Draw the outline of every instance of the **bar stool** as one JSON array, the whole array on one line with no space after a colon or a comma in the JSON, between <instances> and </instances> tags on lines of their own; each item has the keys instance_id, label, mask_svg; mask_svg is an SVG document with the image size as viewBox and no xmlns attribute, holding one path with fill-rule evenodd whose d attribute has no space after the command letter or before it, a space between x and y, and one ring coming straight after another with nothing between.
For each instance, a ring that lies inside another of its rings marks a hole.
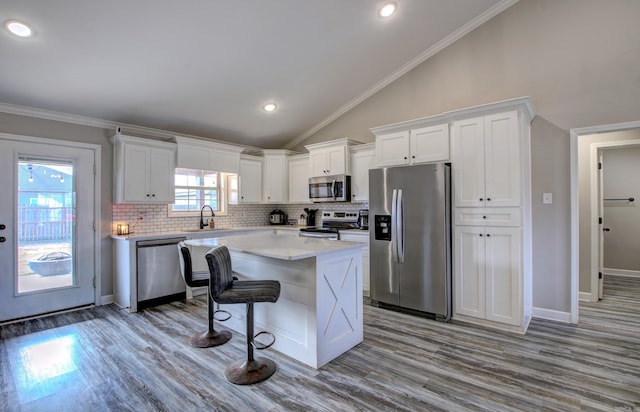
<instances>
[{"instance_id":1,"label":"bar stool","mask_svg":"<svg viewBox=\"0 0 640 412\"><path fill-rule=\"evenodd\" d=\"M280 294L280 282L272 280L248 281L242 281L234 280L233 275L230 255L227 246L220 246L209 251L206 255L210 273L210 291L215 302L223 304L246 303L246 311L247 359L234 362L225 369L225 376L231 383L243 385L257 383L267 379L275 373L276 367L275 363L270 359L259 357L254 358L253 351L254 347L259 350L266 349L272 346L275 342L275 337L272 333L264 331L254 335L254 303L261 302L276 302ZM253 338L263 334L272 335L272 342L267 345L257 344Z\"/></svg>"},{"instance_id":2,"label":"bar stool","mask_svg":"<svg viewBox=\"0 0 640 412\"><path fill-rule=\"evenodd\" d=\"M212 347L224 344L231 339L231 332L226 330L218 332L214 328L214 321L216 313L222 313L229 316L218 318L219 321L227 321L232 315L227 311L218 309L214 311L214 304L209 291L207 299L208 323L208 330L194 335L190 338L189 342L191 346L202 348ZM201 287L205 286L209 287L209 273L206 271L193 271L191 255L189 249L184 242L178 242L178 248L180 259L180 267L182 276L188 287Z\"/></svg>"}]
</instances>

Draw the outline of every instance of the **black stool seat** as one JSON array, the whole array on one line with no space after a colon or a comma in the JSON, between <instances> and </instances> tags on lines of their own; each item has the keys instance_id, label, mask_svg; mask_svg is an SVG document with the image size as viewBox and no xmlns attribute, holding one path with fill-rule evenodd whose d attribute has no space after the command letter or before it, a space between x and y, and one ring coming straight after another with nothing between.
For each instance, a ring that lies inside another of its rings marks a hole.
<instances>
[{"instance_id":1,"label":"black stool seat","mask_svg":"<svg viewBox=\"0 0 640 412\"><path fill-rule=\"evenodd\" d=\"M247 314L246 319L247 335L247 360L236 361L226 368L225 375L230 382L237 384L253 384L264 380L275 374L276 366L272 360L260 357L254 358L253 353L254 346L258 349L266 349L275 343L275 336L267 332L259 332L256 336L266 333L272 336L273 340L269 345L263 346L254 344L254 303L263 302L277 302L281 289L280 282L272 280L240 281L233 278L230 254L226 246L220 246L209 251L206 255L210 273L210 291L215 302L223 304L245 303Z\"/></svg>"},{"instance_id":2,"label":"black stool seat","mask_svg":"<svg viewBox=\"0 0 640 412\"><path fill-rule=\"evenodd\" d=\"M280 284L278 281L266 280L260 280L256 281L235 281L226 289L219 294L215 299L216 302L222 304L269 302L273 303L277 301L280 294Z\"/></svg>"},{"instance_id":3,"label":"black stool seat","mask_svg":"<svg viewBox=\"0 0 640 412\"><path fill-rule=\"evenodd\" d=\"M215 311L213 302L211 298L211 294L207 292L208 330L194 335L190 338L189 342L191 346L202 348L212 347L224 344L231 339L231 332L227 331L215 331L214 324L215 314L218 312L226 313L229 317L217 320L224 321L230 317L230 312L219 310ZM192 259L189 249L184 242L179 242L178 247L181 273L186 284L190 287L208 287L210 278L208 271L193 271Z\"/></svg>"}]
</instances>

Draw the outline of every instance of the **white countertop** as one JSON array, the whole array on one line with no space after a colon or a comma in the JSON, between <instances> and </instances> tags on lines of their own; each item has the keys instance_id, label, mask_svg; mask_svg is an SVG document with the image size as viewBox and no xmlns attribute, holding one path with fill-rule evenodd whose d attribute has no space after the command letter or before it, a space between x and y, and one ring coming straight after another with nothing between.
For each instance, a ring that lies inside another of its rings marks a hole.
<instances>
[{"instance_id":1,"label":"white countertop","mask_svg":"<svg viewBox=\"0 0 640 412\"><path fill-rule=\"evenodd\" d=\"M296 260L308 258L343 250L360 249L365 246L361 243L331 240L307 237L300 237L295 235L263 233L240 236L234 236L218 238L190 239L185 242L189 245L200 247L211 247L226 245L231 251L240 252L283 260Z\"/></svg>"}]
</instances>

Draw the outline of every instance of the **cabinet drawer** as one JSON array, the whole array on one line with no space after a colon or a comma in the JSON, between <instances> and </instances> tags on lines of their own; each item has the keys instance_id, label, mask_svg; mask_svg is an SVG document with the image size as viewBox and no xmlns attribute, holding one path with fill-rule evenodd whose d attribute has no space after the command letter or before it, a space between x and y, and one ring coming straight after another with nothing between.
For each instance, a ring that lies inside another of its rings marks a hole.
<instances>
[{"instance_id":1,"label":"cabinet drawer","mask_svg":"<svg viewBox=\"0 0 640 412\"><path fill-rule=\"evenodd\" d=\"M492 226L521 226L522 218L522 213L520 208L456 208L454 212L455 214L454 221L456 225Z\"/></svg>"}]
</instances>

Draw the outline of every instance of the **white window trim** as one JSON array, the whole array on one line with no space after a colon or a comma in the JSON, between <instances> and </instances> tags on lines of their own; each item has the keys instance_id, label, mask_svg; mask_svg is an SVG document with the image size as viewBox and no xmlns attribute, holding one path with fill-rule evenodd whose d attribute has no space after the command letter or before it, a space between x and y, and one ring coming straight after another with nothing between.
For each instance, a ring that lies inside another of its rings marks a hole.
<instances>
[{"instance_id":1,"label":"white window trim","mask_svg":"<svg viewBox=\"0 0 640 412\"><path fill-rule=\"evenodd\" d=\"M228 192L228 188L226 184L227 179L229 175L228 173L212 171L207 171L213 173L219 173L219 180L221 187L218 188L218 193L220 198L221 206L222 210L215 211L215 216L228 216L228 201L229 197ZM196 211L176 211L172 210L173 204L167 204L167 217L192 217L196 216L199 217L201 212L200 210ZM210 210L206 210L204 214L206 216L210 216Z\"/></svg>"}]
</instances>

